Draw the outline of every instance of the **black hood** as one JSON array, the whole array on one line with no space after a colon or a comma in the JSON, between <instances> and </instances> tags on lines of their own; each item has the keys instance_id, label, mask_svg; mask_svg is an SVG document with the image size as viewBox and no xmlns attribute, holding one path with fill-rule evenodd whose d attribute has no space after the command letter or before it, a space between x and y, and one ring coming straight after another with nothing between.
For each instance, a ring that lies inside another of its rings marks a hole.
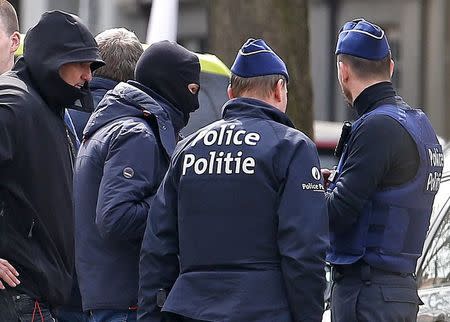
<instances>
[{"instance_id":1,"label":"black hood","mask_svg":"<svg viewBox=\"0 0 450 322\"><path fill-rule=\"evenodd\" d=\"M80 100L84 110L93 109L92 97L87 84L80 90L64 81L59 74L59 68L64 64L74 62L92 62L91 69L94 70L104 65L99 53L97 44L93 36L77 16L60 11L50 11L43 14L39 22L27 32L24 42L24 60L33 81L41 95L49 106L56 111L60 112L65 108L73 104L76 100Z\"/></svg>"},{"instance_id":2,"label":"black hood","mask_svg":"<svg viewBox=\"0 0 450 322\"><path fill-rule=\"evenodd\" d=\"M185 126L188 122L190 113L199 108L198 93L192 94L188 89L188 85L192 83L199 84L200 70L200 65L199 58L192 52L174 42L162 41L153 44L145 50L137 62L135 70L135 80L155 92L173 105L178 110L183 113Z\"/></svg>"}]
</instances>

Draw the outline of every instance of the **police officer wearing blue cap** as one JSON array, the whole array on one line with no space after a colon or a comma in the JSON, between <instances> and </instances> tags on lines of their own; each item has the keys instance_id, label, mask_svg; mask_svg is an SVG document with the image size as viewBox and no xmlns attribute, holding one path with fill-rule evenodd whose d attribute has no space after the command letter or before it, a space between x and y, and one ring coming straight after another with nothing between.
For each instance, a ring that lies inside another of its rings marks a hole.
<instances>
[{"instance_id":1,"label":"police officer wearing blue cap","mask_svg":"<svg viewBox=\"0 0 450 322\"><path fill-rule=\"evenodd\" d=\"M230 100L224 105L222 119L205 127L183 140L177 145L168 171L151 206L141 252L140 268L139 321L161 321L161 313L171 321L321 321L324 304L323 294L325 285L324 266L325 252L328 245L328 218L326 214L323 181L320 173L318 156L315 146L304 134L297 130L286 115L288 74L284 61L262 40L249 39L240 50L231 69L232 75L228 93Z\"/></svg>"},{"instance_id":2,"label":"police officer wearing blue cap","mask_svg":"<svg viewBox=\"0 0 450 322\"><path fill-rule=\"evenodd\" d=\"M387 38L383 30L378 26L363 19L358 19L346 23L340 31L336 48L338 77L344 96L358 114L358 119L353 123L336 171L328 189L326 198L330 224L330 248L326 258L333 266L332 321L415 321L420 303L414 273L417 260L421 254L435 195L438 189L443 165L443 153L431 124L423 112L412 108L397 95L390 81L394 67Z\"/></svg>"}]
</instances>

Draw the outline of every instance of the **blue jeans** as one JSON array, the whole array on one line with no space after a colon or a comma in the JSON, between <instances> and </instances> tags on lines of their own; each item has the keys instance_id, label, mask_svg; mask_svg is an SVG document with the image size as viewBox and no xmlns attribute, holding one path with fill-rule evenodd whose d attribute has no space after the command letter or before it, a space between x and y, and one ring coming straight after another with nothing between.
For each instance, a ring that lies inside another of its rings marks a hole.
<instances>
[{"instance_id":1,"label":"blue jeans","mask_svg":"<svg viewBox=\"0 0 450 322\"><path fill-rule=\"evenodd\" d=\"M5 322L56 322L47 306L43 303L38 303L27 295L14 292L7 290L0 290L0 321Z\"/></svg>"},{"instance_id":2,"label":"blue jeans","mask_svg":"<svg viewBox=\"0 0 450 322\"><path fill-rule=\"evenodd\" d=\"M88 322L89 320L88 315L85 313L81 311L70 310L66 309L57 309L53 312L58 322Z\"/></svg>"},{"instance_id":3,"label":"blue jeans","mask_svg":"<svg viewBox=\"0 0 450 322\"><path fill-rule=\"evenodd\" d=\"M168 312L164 312L163 315L164 316L163 321L166 322L206 322L208 321L199 320L186 317L176 314Z\"/></svg>"},{"instance_id":4,"label":"blue jeans","mask_svg":"<svg viewBox=\"0 0 450 322\"><path fill-rule=\"evenodd\" d=\"M91 310L89 316L89 322L137 322L137 316L136 311L124 310Z\"/></svg>"}]
</instances>

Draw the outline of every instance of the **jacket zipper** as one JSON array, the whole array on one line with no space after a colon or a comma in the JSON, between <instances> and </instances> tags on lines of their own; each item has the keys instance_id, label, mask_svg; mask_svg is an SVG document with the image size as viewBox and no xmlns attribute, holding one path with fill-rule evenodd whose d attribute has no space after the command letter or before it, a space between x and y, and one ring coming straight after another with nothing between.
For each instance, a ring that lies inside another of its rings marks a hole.
<instances>
[{"instance_id":1,"label":"jacket zipper","mask_svg":"<svg viewBox=\"0 0 450 322\"><path fill-rule=\"evenodd\" d=\"M30 229L29 228L28 238L32 238L33 234L33 229L35 225L35 219L33 219L32 222Z\"/></svg>"},{"instance_id":2,"label":"jacket zipper","mask_svg":"<svg viewBox=\"0 0 450 322\"><path fill-rule=\"evenodd\" d=\"M74 169L74 162L76 155L75 148L73 144L72 140L70 137L69 131L68 130L66 125L65 128L68 144L68 148L69 154L72 170Z\"/></svg>"},{"instance_id":3,"label":"jacket zipper","mask_svg":"<svg viewBox=\"0 0 450 322\"><path fill-rule=\"evenodd\" d=\"M3 217L5 213L5 206L4 201L1 201L0 204L0 217Z\"/></svg>"}]
</instances>

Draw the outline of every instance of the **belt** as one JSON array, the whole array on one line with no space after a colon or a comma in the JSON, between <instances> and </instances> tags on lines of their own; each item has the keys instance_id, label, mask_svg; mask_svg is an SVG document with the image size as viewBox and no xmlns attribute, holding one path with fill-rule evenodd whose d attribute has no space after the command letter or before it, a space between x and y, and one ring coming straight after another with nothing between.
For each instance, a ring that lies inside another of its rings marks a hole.
<instances>
[{"instance_id":1,"label":"belt","mask_svg":"<svg viewBox=\"0 0 450 322\"><path fill-rule=\"evenodd\" d=\"M373 277L376 276L382 276L391 275L403 277L414 276L414 274L410 273L405 273L388 271L376 268L365 263L358 262L354 264L348 265L333 265L331 269L331 275L332 281L338 281L345 277L359 277L366 285L370 285Z\"/></svg>"}]
</instances>

